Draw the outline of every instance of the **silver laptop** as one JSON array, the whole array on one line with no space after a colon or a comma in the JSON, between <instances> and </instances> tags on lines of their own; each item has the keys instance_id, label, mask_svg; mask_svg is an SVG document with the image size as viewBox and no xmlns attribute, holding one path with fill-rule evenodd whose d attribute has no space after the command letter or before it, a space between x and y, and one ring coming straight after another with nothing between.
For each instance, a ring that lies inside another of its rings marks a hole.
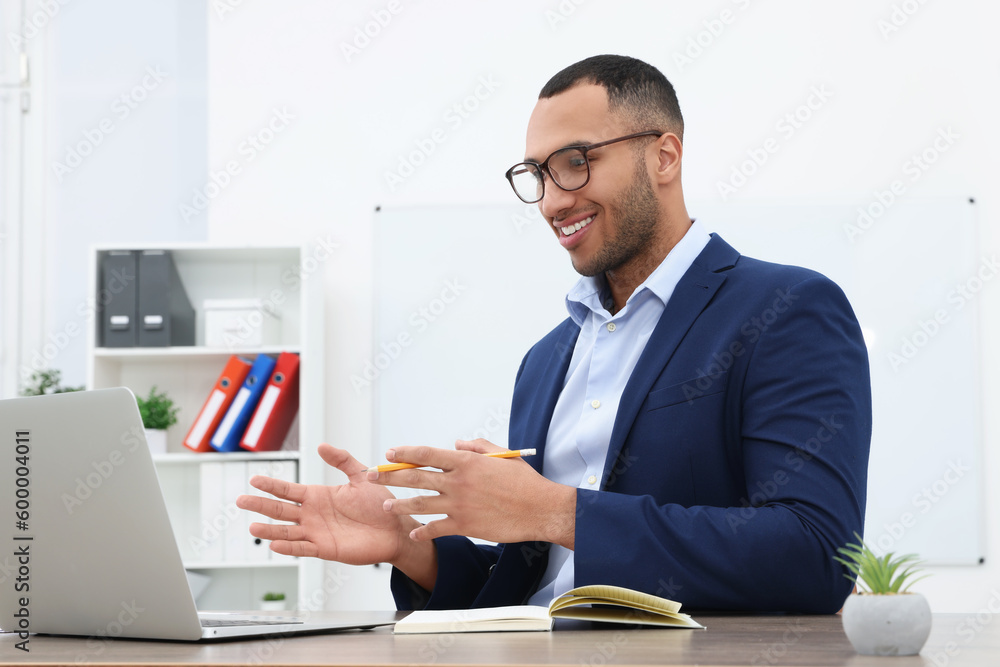
<instances>
[{"instance_id":1,"label":"silver laptop","mask_svg":"<svg viewBox=\"0 0 1000 667\"><path fill-rule=\"evenodd\" d=\"M109 389L0 400L0 627L5 631L81 636L116 637L188 641L367 628L394 623L396 612L346 612L341 623L309 623L307 613L278 617L197 612L143 432L135 397L126 387Z\"/></svg>"}]
</instances>

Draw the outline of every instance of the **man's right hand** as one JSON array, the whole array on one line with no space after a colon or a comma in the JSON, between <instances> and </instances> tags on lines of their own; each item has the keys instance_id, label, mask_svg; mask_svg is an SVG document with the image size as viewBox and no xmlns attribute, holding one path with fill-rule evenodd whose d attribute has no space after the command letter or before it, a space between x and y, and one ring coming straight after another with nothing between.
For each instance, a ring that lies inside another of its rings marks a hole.
<instances>
[{"instance_id":1,"label":"man's right hand","mask_svg":"<svg viewBox=\"0 0 1000 667\"><path fill-rule=\"evenodd\" d=\"M386 562L395 566L430 591L436 578L436 553L432 545L410 541L409 532L422 524L409 516L396 516L383 511L383 502L394 497L387 488L366 482L366 467L345 451L323 443L317 450L325 462L348 475L348 484L336 486L298 484L263 476L255 476L249 481L252 486L281 500L248 495L240 495L236 501L237 506L292 525L254 523L249 527L252 536L271 541L271 549L276 553L304 557L314 557L356 565Z\"/></svg>"}]
</instances>

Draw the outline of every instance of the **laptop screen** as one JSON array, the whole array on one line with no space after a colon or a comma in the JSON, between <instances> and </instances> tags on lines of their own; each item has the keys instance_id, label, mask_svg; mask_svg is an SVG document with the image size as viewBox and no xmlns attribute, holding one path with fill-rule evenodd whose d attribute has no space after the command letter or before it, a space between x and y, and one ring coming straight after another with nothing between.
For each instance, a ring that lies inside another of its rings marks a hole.
<instances>
[{"instance_id":1,"label":"laptop screen","mask_svg":"<svg viewBox=\"0 0 1000 667\"><path fill-rule=\"evenodd\" d=\"M198 639L201 635L200 623L171 527L133 393L123 388L0 400L0 433L6 445L0 450L8 461L0 465L0 516L14 518L0 523L4 557L0 557L0 628L9 631L93 636Z\"/></svg>"}]
</instances>

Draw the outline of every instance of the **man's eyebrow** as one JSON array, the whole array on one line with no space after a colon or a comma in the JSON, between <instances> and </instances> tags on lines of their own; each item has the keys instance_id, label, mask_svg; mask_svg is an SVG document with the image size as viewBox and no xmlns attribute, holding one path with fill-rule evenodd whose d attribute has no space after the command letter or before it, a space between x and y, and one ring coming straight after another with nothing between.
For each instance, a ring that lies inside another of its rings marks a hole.
<instances>
[{"instance_id":1,"label":"man's eyebrow","mask_svg":"<svg viewBox=\"0 0 1000 667\"><path fill-rule=\"evenodd\" d=\"M599 143L588 139L581 139L572 141L551 152L557 152L566 148L574 147L585 146L595 143ZM532 162L537 164L541 164L542 160L530 156L526 156L523 161L526 162Z\"/></svg>"}]
</instances>

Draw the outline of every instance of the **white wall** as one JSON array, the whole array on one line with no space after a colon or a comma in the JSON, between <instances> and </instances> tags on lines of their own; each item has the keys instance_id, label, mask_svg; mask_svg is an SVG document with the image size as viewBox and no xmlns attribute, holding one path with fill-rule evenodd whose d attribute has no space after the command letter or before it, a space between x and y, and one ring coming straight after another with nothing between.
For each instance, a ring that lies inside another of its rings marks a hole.
<instances>
[{"instance_id":1,"label":"white wall","mask_svg":"<svg viewBox=\"0 0 1000 667\"><path fill-rule=\"evenodd\" d=\"M328 439L364 455L372 434L372 393L352 389L350 379L372 355L372 210L378 205L506 202L512 197L501 174L522 155L524 126L540 86L558 69L588 55L607 52L631 54L659 66L676 86L687 121L685 183L688 199L722 201L718 183L771 136L779 149L728 201L803 198L869 202L896 179L905 181L906 197L974 195L980 204L984 256L997 251L995 183L999 174L989 147L997 144L995 85L1000 55L991 45L1000 7L980 0L932 3L848 0L835 6L786 0L695 3L518 0L503 3L421 2L379 2L242 3L221 15L209 8L209 169L239 157L239 142L263 128L276 107L296 116L211 205L208 238L221 241L251 235L256 239L328 240L340 246L326 268L327 296ZM988 511L988 559L982 567L940 568L919 586L937 611L974 611L983 607L1000 584L1000 567L989 556L1000 552L995 510ZM932 145L939 130L949 128L958 137L929 169L913 181L903 163ZM408 178L393 188L385 178L439 127L444 138ZM995 340L1000 326L1000 288L990 283L981 293L983 341ZM986 479L998 477L1000 420L986 409ZM830 94L793 133L776 125L820 89ZM997 403L997 350L984 344L985 406ZM372 20L392 18L357 54L343 51ZM382 601L360 586L337 607ZM482 98L460 123L451 107L478 93ZM997 506L997 487L988 485L987 507ZM691 62L677 61L690 46ZM900 26L884 36L894 17Z\"/></svg>"},{"instance_id":2,"label":"white wall","mask_svg":"<svg viewBox=\"0 0 1000 667\"><path fill-rule=\"evenodd\" d=\"M205 238L215 241L294 241L315 243L318 256L337 246L325 266L328 440L367 457L372 435L372 394L352 389L350 380L372 356L372 212L376 205L510 202L512 195L501 174L523 155L524 126L540 86L559 68L589 55L607 52L633 55L658 65L677 87L687 122L685 181L688 199L720 202L719 184L771 136L779 148L728 202L799 198L868 202L897 179L905 182L906 197L974 195L980 205L983 256L998 251L996 183L1000 174L990 149L998 144L996 80L1000 55L991 45L1000 7L982 0L921 3L916 0L846 0L836 5L776 0L722 0L712 3L599 0L510 0L505 3L293 0L278 2L179 0L174 3L96 0L63 5L36 38L46 43L44 77L46 197L43 224L47 241L45 283L36 289L46 302L44 336L24 347L38 350L76 316L83 293L84 245L94 242L144 242ZM935 576L918 585L937 611L979 611L1000 586L997 485L987 484L988 557L983 567L935 568ZM159 64L170 75L78 169L58 183L50 165L111 111L112 101L141 82L145 68ZM1000 477L1000 419L989 411L1000 397L1000 353L983 344L986 480ZM334 607L387 606L384 571L357 570ZM903 167L912 155L932 146L939 130L949 128L959 138L915 181ZM984 343L1000 333L1000 288L989 282L979 295ZM206 215L183 220L177 204L194 201L192 190L208 184L211 171L221 185ZM73 339L54 362L72 383L83 383L83 338ZM807 102L817 87L831 94L791 136L776 124ZM435 136L439 141L412 174L392 188L385 176ZM380 17L384 24L359 52L346 55L343 48ZM879 26L895 16L900 28L884 36ZM232 178L222 175L230 161L240 170ZM469 102L463 118L452 107ZM690 48L691 62L676 60Z\"/></svg>"},{"instance_id":3,"label":"white wall","mask_svg":"<svg viewBox=\"0 0 1000 667\"><path fill-rule=\"evenodd\" d=\"M86 3L28 2L26 16L32 28L23 31L29 46L40 53L33 63L33 114L42 114L44 137L27 137L40 170L27 173L32 183L40 179L45 203L26 223L43 239L44 256L21 258L26 263L43 262L44 284L28 286L36 294L29 307L41 300L44 311L40 339L23 341L18 371L21 378L40 367L61 369L65 385L84 385L86 378L85 351L86 327L93 326L92 300L88 300L86 275L89 245L124 243L143 245L205 239L207 225L205 212L183 220L177 208L206 177L206 0L179 0L170 3L96 0Z\"/></svg>"}]
</instances>

